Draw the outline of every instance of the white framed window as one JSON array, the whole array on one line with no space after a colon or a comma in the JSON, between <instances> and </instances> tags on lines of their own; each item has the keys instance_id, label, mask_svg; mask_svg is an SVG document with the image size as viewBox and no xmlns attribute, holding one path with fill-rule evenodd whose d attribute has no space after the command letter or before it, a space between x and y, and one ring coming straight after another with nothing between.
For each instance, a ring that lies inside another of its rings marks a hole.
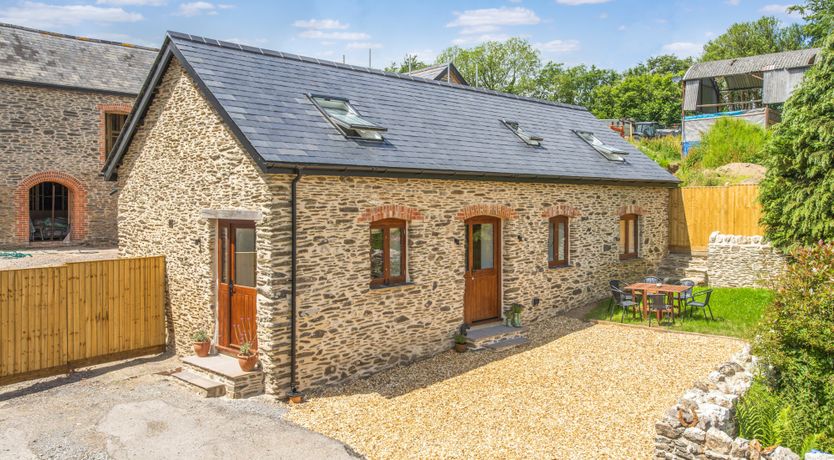
<instances>
[{"instance_id":1,"label":"white framed window","mask_svg":"<svg viewBox=\"0 0 834 460\"><path fill-rule=\"evenodd\" d=\"M624 156L628 155L628 152L622 149L606 144L601 140L595 136L593 132L574 130L575 135L576 134L604 157L611 161L625 162Z\"/></svg>"},{"instance_id":2,"label":"white framed window","mask_svg":"<svg viewBox=\"0 0 834 460\"><path fill-rule=\"evenodd\" d=\"M387 129L362 117L356 109L351 105L349 100L343 98L315 95L309 95L310 98L317 107L338 130L345 136L349 138L358 138L366 140L379 141L384 141L382 133L388 130Z\"/></svg>"}]
</instances>

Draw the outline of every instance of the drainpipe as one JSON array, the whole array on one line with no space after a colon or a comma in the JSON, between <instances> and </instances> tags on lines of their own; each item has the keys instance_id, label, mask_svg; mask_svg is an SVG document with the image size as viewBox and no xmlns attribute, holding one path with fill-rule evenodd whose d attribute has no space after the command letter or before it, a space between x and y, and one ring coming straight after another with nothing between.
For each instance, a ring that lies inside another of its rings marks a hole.
<instances>
[{"instance_id":1,"label":"drainpipe","mask_svg":"<svg viewBox=\"0 0 834 460\"><path fill-rule=\"evenodd\" d=\"M291 316L290 320L291 334L291 340L290 363L291 368L290 383L290 391L288 395L291 399L295 397L301 397L303 400L303 393L298 392L297 381L297 277L297 185L303 175L301 169L296 169L296 174L291 183L291 305Z\"/></svg>"}]
</instances>

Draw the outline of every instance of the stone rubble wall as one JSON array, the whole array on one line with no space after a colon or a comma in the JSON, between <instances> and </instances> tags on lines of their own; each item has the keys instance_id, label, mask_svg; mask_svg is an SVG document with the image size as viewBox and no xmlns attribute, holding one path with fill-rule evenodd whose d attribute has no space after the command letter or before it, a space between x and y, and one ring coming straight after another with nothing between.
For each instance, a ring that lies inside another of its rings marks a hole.
<instances>
[{"instance_id":1,"label":"stone rubble wall","mask_svg":"<svg viewBox=\"0 0 834 460\"><path fill-rule=\"evenodd\" d=\"M781 274L785 267L786 261L785 257L760 236L749 236L729 235L713 232L710 237L708 245L708 277L709 285L713 287L750 287L766 285L768 281Z\"/></svg>"},{"instance_id":2,"label":"stone rubble wall","mask_svg":"<svg viewBox=\"0 0 834 460\"><path fill-rule=\"evenodd\" d=\"M0 247L18 247L28 245L28 240L21 241L17 229L18 222L16 196L19 184L35 174L47 172L69 175L80 183L86 195L84 222L83 240L72 242L93 245L108 245L116 242L116 197L111 194L113 184L103 180L99 174L103 165L100 152L101 105L131 106L133 97L6 83L0 83ZM28 232L28 224L24 221L23 224Z\"/></svg>"},{"instance_id":3,"label":"stone rubble wall","mask_svg":"<svg viewBox=\"0 0 834 460\"><path fill-rule=\"evenodd\" d=\"M720 460L744 460L753 459L776 460L799 460L799 456L788 449L780 446L771 451L763 451L757 440L751 441L737 436L737 427L735 421L735 409L739 399L751 387L756 360L750 353L750 346L746 347L709 375L706 380L695 383L694 387L684 393L676 405L668 410L664 417L656 423L655 460L692 460L697 459Z\"/></svg>"}]
</instances>

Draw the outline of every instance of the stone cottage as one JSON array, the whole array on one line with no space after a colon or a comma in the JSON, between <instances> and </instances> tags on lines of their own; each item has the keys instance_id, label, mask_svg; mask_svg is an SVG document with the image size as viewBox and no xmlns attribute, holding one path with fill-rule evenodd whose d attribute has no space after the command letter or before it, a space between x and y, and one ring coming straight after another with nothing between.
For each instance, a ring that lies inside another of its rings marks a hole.
<instances>
[{"instance_id":1,"label":"stone cottage","mask_svg":"<svg viewBox=\"0 0 834 460\"><path fill-rule=\"evenodd\" d=\"M609 278L631 279L653 272L668 249L668 190L678 180L635 149L585 109L422 78L379 71L171 32L167 37L125 129L103 172L118 190L120 253L125 256L166 255L172 337L180 353L190 353L190 333L199 328L213 332L218 351L231 354L247 338L257 343L269 392L304 389L374 372L450 349L454 334L464 322L480 330L500 322L509 304L522 303L527 323L606 296Z\"/></svg>"},{"instance_id":2,"label":"stone cottage","mask_svg":"<svg viewBox=\"0 0 834 460\"><path fill-rule=\"evenodd\" d=\"M116 239L116 197L111 195L112 186L101 178L100 172L107 153L117 138L156 54L153 49L34 30L7 24L0 24L0 247L69 243L74 244L114 244Z\"/></svg>"}]
</instances>

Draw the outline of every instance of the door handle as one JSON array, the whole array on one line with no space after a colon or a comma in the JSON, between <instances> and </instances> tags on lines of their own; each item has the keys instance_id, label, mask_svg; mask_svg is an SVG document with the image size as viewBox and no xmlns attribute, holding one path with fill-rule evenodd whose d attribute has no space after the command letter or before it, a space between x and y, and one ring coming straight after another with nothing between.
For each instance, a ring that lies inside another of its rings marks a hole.
<instances>
[{"instance_id":1,"label":"door handle","mask_svg":"<svg viewBox=\"0 0 834 460\"><path fill-rule=\"evenodd\" d=\"M229 293L230 295L234 293L234 283L235 282L231 281L229 283Z\"/></svg>"}]
</instances>

